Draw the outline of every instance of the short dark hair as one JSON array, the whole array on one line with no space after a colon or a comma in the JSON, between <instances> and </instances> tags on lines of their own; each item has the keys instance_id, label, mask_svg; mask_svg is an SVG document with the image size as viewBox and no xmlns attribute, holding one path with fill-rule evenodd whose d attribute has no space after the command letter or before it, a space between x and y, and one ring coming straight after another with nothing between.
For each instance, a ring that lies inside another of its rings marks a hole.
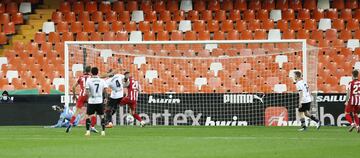
<instances>
[{"instance_id":1,"label":"short dark hair","mask_svg":"<svg viewBox=\"0 0 360 158\"><path fill-rule=\"evenodd\" d=\"M296 71L294 72L295 76L295 77L300 78L302 74L301 73L300 71Z\"/></svg>"},{"instance_id":2,"label":"short dark hair","mask_svg":"<svg viewBox=\"0 0 360 158\"><path fill-rule=\"evenodd\" d=\"M92 75L98 75L98 71L99 71L97 67L92 67L91 70Z\"/></svg>"},{"instance_id":3,"label":"short dark hair","mask_svg":"<svg viewBox=\"0 0 360 158\"><path fill-rule=\"evenodd\" d=\"M2 95L7 95L8 96L9 95L7 91L5 91L7 90L3 91Z\"/></svg>"},{"instance_id":4,"label":"short dark hair","mask_svg":"<svg viewBox=\"0 0 360 158\"><path fill-rule=\"evenodd\" d=\"M127 71L123 74L126 75L131 73Z\"/></svg>"},{"instance_id":5,"label":"short dark hair","mask_svg":"<svg viewBox=\"0 0 360 158\"><path fill-rule=\"evenodd\" d=\"M354 78L358 78L359 73L358 70L354 70L352 71L352 75Z\"/></svg>"},{"instance_id":6,"label":"short dark hair","mask_svg":"<svg viewBox=\"0 0 360 158\"><path fill-rule=\"evenodd\" d=\"M90 73L91 69L91 66L86 66L84 72L86 73Z\"/></svg>"}]
</instances>

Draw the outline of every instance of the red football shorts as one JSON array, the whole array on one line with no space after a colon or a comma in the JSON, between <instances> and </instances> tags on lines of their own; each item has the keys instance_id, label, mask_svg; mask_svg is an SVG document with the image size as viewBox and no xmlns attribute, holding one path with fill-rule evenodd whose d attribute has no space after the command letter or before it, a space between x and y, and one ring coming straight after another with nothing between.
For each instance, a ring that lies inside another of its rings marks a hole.
<instances>
[{"instance_id":1,"label":"red football shorts","mask_svg":"<svg viewBox=\"0 0 360 158\"><path fill-rule=\"evenodd\" d=\"M121 107L123 105L128 105L132 111L135 111L136 109L137 102L134 100L132 100L128 97L123 97L121 101L120 102Z\"/></svg>"},{"instance_id":2,"label":"red football shorts","mask_svg":"<svg viewBox=\"0 0 360 158\"><path fill-rule=\"evenodd\" d=\"M345 112L348 113L354 112L357 113L359 112L359 106L356 106L348 104L348 105L345 106Z\"/></svg>"},{"instance_id":3,"label":"red football shorts","mask_svg":"<svg viewBox=\"0 0 360 158\"><path fill-rule=\"evenodd\" d=\"M76 107L79 108L79 109L83 107L86 102L87 102L88 98L87 96L79 96L76 103Z\"/></svg>"}]
</instances>

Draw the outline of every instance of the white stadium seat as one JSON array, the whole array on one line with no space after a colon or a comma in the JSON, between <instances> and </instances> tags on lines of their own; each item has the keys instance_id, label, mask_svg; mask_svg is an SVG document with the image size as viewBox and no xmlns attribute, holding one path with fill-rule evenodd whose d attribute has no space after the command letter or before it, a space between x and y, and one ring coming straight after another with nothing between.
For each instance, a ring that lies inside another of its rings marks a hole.
<instances>
[{"instance_id":1,"label":"white stadium seat","mask_svg":"<svg viewBox=\"0 0 360 158\"><path fill-rule=\"evenodd\" d=\"M360 62L356 62L354 66L354 69L360 70ZM0 62L0 64L1 64L1 63Z\"/></svg>"},{"instance_id":2,"label":"white stadium seat","mask_svg":"<svg viewBox=\"0 0 360 158\"><path fill-rule=\"evenodd\" d=\"M137 11L133 11L132 14L131 21L135 21L137 23L141 21L144 21L144 14L142 10L135 10Z\"/></svg>"},{"instance_id":3,"label":"white stadium seat","mask_svg":"<svg viewBox=\"0 0 360 158\"><path fill-rule=\"evenodd\" d=\"M281 10L271 10L270 15L270 19L274 20L275 21L281 20L282 19L282 15Z\"/></svg>"},{"instance_id":4,"label":"white stadium seat","mask_svg":"<svg viewBox=\"0 0 360 158\"><path fill-rule=\"evenodd\" d=\"M129 41L142 41L142 32L140 31L131 31Z\"/></svg>"},{"instance_id":5,"label":"white stadium seat","mask_svg":"<svg viewBox=\"0 0 360 158\"><path fill-rule=\"evenodd\" d=\"M76 72L79 71L83 72L83 64L73 64L72 67L73 77L76 77Z\"/></svg>"},{"instance_id":6,"label":"white stadium seat","mask_svg":"<svg viewBox=\"0 0 360 158\"><path fill-rule=\"evenodd\" d=\"M340 85L344 85L347 86L348 84L352 79L352 77L348 76L342 76L340 79Z\"/></svg>"},{"instance_id":7,"label":"white stadium seat","mask_svg":"<svg viewBox=\"0 0 360 158\"><path fill-rule=\"evenodd\" d=\"M218 48L218 45L216 44L205 44L205 49L211 52L212 52L213 49Z\"/></svg>"},{"instance_id":8,"label":"white stadium seat","mask_svg":"<svg viewBox=\"0 0 360 158\"><path fill-rule=\"evenodd\" d=\"M100 52L100 57L102 57L104 62L106 63L108 58L111 57L112 57L112 50L110 49L102 49Z\"/></svg>"},{"instance_id":9,"label":"white stadium seat","mask_svg":"<svg viewBox=\"0 0 360 158\"><path fill-rule=\"evenodd\" d=\"M326 31L327 29L331 29L332 24L331 23L331 19L323 18L322 19L321 18L319 22L318 29L321 30Z\"/></svg>"},{"instance_id":10,"label":"white stadium seat","mask_svg":"<svg viewBox=\"0 0 360 158\"><path fill-rule=\"evenodd\" d=\"M8 61L7 57L0 57L0 70L3 64L5 65L8 65Z\"/></svg>"},{"instance_id":11,"label":"white stadium seat","mask_svg":"<svg viewBox=\"0 0 360 158\"><path fill-rule=\"evenodd\" d=\"M19 12L24 13L31 13L32 12L31 7L31 3L29 2L22 2L19 7Z\"/></svg>"},{"instance_id":12,"label":"white stadium seat","mask_svg":"<svg viewBox=\"0 0 360 158\"><path fill-rule=\"evenodd\" d=\"M282 68L283 67L283 63L288 62L288 57L285 55L277 55L275 58L275 62L279 64L279 68Z\"/></svg>"},{"instance_id":13,"label":"white stadium seat","mask_svg":"<svg viewBox=\"0 0 360 158\"><path fill-rule=\"evenodd\" d=\"M192 0L182 0L180 6L180 10L182 10L186 12L191 11L189 10L193 10Z\"/></svg>"},{"instance_id":14,"label":"white stadium seat","mask_svg":"<svg viewBox=\"0 0 360 158\"><path fill-rule=\"evenodd\" d=\"M328 9L330 8L330 4L329 0L318 0L317 7L319 9L325 9L323 10Z\"/></svg>"},{"instance_id":15,"label":"white stadium seat","mask_svg":"<svg viewBox=\"0 0 360 158\"><path fill-rule=\"evenodd\" d=\"M207 78L196 78L195 80L195 84L198 88L198 90L202 90L201 89L202 86L207 84Z\"/></svg>"},{"instance_id":16,"label":"white stadium seat","mask_svg":"<svg viewBox=\"0 0 360 158\"><path fill-rule=\"evenodd\" d=\"M213 62L212 64L211 62L210 69L212 71L214 71L214 74L217 78L218 74L218 71L223 70L222 63L218 62Z\"/></svg>"},{"instance_id":17,"label":"white stadium seat","mask_svg":"<svg viewBox=\"0 0 360 158\"><path fill-rule=\"evenodd\" d=\"M278 93L282 93L287 91L287 87L286 84L278 84L274 85L274 92Z\"/></svg>"},{"instance_id":18,"label":"white stadium seat","mask_svg":"<svg viewBox=\"0 0 360 158\"><path fill-rule=\"evenodd\" d=\"M59 90L59 86L62 85L66 84L65 83L65 79L63 78L54 78L53 81L53 85L55 85L55 89L58 90Z\"/></svg>"},{"instance_id":19,"label":"white stadium seat","mask_svg":"<svg viewBox=\"0 0 360 158\"><path fill-rule=\"evenodd\" d=\"M179 29L177 29L183 32L190 31L192 30L191 24L191 21L189 20L181 20L179 24Z\"/></svg>"},{"instance_id":20,"label":"white stadium seat","mask_svg":"<svg viewBox=\"0 0 360 158\"><path fill-rule=\"evenodd\" d=\"M268 39L271 40L280 40L281 38L281 36L280 29L271 29L269 30Z\"/></svg>"},{"instance_id":21,"label":"white stadium seat","mask_svg":"<svg viewBox=\"0 0 360 158\"><path fill-rule=\"evenodd\" d=\"M19 76L18 71L16 70L8 70L6 74L6 78L7 78L9 83L12 83L12 79L14 78L18 78Z\"/></svg>"},{"instance_id":22,"label":"white stadium seat","mask_svg":"<svg viewBox=\"0 0 360 158\"><path fill-rule=\"evenodd\" d=\"M145 75L145 79L148 79L151 84L153 81L153 79L158 78L158 74L157 70L147 70Z\"/></svg>"},{"instance_id":23,"label":"white stadium seat","mask_svg":"<svg viewBox=\"0 0 360 158\"><path fill-rule=\"evenodd\" d=\"M347 48L350 48L353 52L355 49L356 48L360 47L359 39L349 39L347 43Z\"/></svg>"},{"instance_id":24,"label":"white stadium seat","mask_svg":"<svg viewBox=\"0 0 360 158\"><path fill-rule=\"evenodd\" d=\"M51 32L55 32L55 26L54 22L45 22L43 23L42 32L46 32L44 33L49 34Z\"/></svg>"},{"instance_id":25,"label":"white stadium seat","mask_svg":"<svg viewBox=\"0 0 360 158\"><path fill-rule=\"evenodd\" d=\"M137 65L137 68L140 69L142 64L146 64L146 58L143 56L138 56L134 58L134 64Z\"/></svg>"}]
</instances>

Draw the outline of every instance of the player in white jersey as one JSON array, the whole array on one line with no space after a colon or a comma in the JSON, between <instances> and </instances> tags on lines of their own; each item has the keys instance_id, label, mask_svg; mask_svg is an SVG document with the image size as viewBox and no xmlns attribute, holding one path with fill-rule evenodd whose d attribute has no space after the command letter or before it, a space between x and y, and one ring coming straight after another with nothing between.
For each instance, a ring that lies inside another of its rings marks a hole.
<instances>
[{"instance_id":1,"label":"player in white jersey","mask_svg":"<svg viewBox=\"0 0 360 158\"><path fill-rule=\"evenodd\" d=\"M101 135L105 136L105 119L103 115L104 113L104 102L106 103L107 94L106 91L108 86L107 85L105 81L98 76L98 68L94 66L91 70L92 75L86 82L86 91L88 98L88 104L86 116L86 130L87 130L85 135L88 136L90 135L90 123L91 125L90 117L96 114L100 116L101 120L101 124L102 128ZM105 97L105 102L104 100Z\"/></svg>"},{"instance_id":2,"label":"player in white jersey","mask_svg":"<svg viewBox=\"0 0 360 158\"><path fill-rule=\"evenodd\" d=\"M106 81L106 82L108 86L111 90L111 94L110 94L107 106L105 108L106 128L112 128L113 126L112 121L112 117L113 115L117 110L119 106L118 105L122 99L124 95L124 85L123 81L124 79L124 75L120 74L117 74L115 70L114 72L111 68L106 75L102 76L103 77L109 77Z\"/></svg>"},{"instance_id":3,"label":"player in white jersey","mask_svg":"<svg viewBox=\"0 0 360 158\"><path fill-rule=\"evenodd\" d=\"M298 112L300 117L301 125L302 126L300 130L299 128L299 131L303 131L307 128L305 124L305 116L318 123L316 128L319 129L321 125L321 122L316 118L312 115L309 113L312 100L308 85L307 84L302 78L302 75L300 71L295 71L294 74L295 75L296 87L297 91L299 91L300 102Z\"/></svg>"}]
</instances>

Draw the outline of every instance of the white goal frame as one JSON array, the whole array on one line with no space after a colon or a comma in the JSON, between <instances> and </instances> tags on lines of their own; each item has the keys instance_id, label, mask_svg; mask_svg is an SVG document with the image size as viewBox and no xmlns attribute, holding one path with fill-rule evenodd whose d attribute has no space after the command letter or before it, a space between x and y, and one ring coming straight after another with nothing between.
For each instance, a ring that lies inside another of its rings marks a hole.
<instances>
[{"instance_id":1,"label":"white goal frame","mask_svg":"<svg viewBox=\"0 0 360 158\"><path fill-rule=\"evenodd\" d=\"M287 39L285 40L207 40L185 41L65 41L64 44L64 54L65 52L64 59L64 64L65 70L64 75L65 73L64 79L65 83L64 86L65 90L64 95L65 93L64 102L65 100L65 105L69 105L70 100L70 96L69 73L69 45L88 45L92 44L111 45L117 44L118 45L129 45L144 44L148 45L163 44L252 44L275 43L302 43L302 68L303 78L306 82L308 73L307 68L307 44L306 39Z\"/></svg>"}]
</instances>

